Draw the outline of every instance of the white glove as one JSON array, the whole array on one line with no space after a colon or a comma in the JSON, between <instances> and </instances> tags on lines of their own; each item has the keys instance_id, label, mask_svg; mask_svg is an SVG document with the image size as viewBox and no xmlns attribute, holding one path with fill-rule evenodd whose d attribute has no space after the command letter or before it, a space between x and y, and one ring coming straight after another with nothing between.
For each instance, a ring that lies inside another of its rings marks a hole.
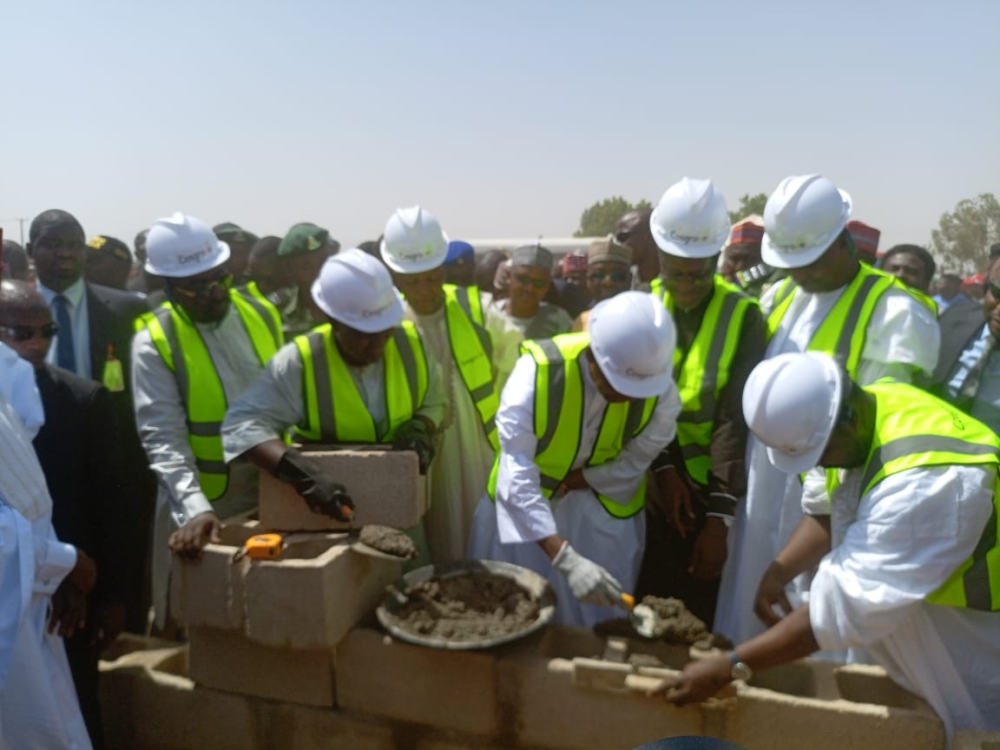
<instances>
[{"instance_id":1,"label":"white glove","mask_svg":"<svg viewBox=\"0 0 1000 750\"><path fill-rule=\"evenodd\" d=\"M623 591L622 585L603 567L577 553L566 541L552 561L553 566L566 577L569 586L574 596L582 602L603 606L623 606L621 595Z\"/></svg>"}]
</instances>

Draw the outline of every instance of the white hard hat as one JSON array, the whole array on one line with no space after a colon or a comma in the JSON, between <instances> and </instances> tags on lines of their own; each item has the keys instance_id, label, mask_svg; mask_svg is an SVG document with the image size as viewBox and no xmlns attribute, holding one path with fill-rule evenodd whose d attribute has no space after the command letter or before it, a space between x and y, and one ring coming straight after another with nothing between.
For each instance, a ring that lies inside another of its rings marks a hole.
<instances>
[{"instance_id":1,"label":"white hard hat","mask_svg":"<svg viewBox=\"0 0 1000 750\"><path fill-rule=\"evenodd\" d=\"M380 248L382 258L391 269L399 273L415 274L431 270L443 264L447 254L449 241L436 218L429 212L418 206L397 209L386 224Z\"/></svg>"},{"instance_id":2,"label":"white hard hat","mask_svg":"<svg viewBox=\"0 0 1000 750\"><path fill-rule=\"evenodd\" d=\"M707 258L718 254L728 238L730 223L725 199L710 180L684 178L667 189L650 216L650 227L654 240L661 251L671 255L686 258Z\"/></svg>"},{"instance_id":3,"label":"white hard hat","mask_svg":"<svg viewBox=\"0 0 1000 750\"><path fill-rule=\"evenodd\" d=\"M743 394L743 409L748 427L758 439L766 445L769 460L779 470L789 474L799 474L816 466L825 450L837 418L844 390L841 369L828 354L816 352L782 354L760 362L747 378Z\"/></svg>"},{"instance_id":4,"label":"white hard hat","mask_svg":"<svg viewBox=\"0 0 1000 750\"><path fill-rule=\"evenodd\" d=\"M311 288L312 297L321 310L335 320L351 328L367 333L384 331L398 326L404 315L402 299L393 284L389 273L377 259L357 248L352 248L327 258Z\"/></svg>"},{"instance_id":5,"label":"white hard hat","mask_svg":"<svg viewBox=\"0 0 1000 750\"><path fill-rule=\"evenodd\" d=\"M650 294L637 291L626 291L601 302L593 308L589 320L592 353L601 371L616 391L631 398L650 398L664 393L671 384L676 333L673 321L662 302Z\"/></svg>"},{"instance_id":6,"label":"white hard hat","mask_svg":"<svg viewBox=\"0 0 1000 750\"><path fill-rule=\"evenodd\" d=\"M775 268L800 268L811 264L822 256L844 229L850 217L852 204L849 195L835 186L832 181L819 175L785 177L768 199L764 211L765 234L761 248L763 262Z\"/></svg>"},{"instance_id":7,"label":"white hard hat","mask_svg":"<svg viewBox=\"0 0 1000 750\"><path fill-rule=\"evenodd\" d=\"M208 225L200 219L178 212L168 217L157 220L149 230L146 240L146 254L145 271L154 275L173 278L186 278L208 271L225 263L230 258L230 249L227 243L219 240Z\"/></svg>"}]
</instances>

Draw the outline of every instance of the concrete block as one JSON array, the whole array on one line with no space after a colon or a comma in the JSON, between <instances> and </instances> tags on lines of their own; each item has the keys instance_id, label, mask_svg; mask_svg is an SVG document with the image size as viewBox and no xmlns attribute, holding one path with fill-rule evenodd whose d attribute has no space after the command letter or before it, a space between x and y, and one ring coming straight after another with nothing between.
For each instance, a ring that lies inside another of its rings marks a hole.
<instances>
[{"instance_id":1,"label":"concrete block","mask_svg":"<svg viewBox=\"0 0 1000 750\"><path fill-rule=\"evenodd\" d=\"M925 703L923 699L899 685L890 678L884 669L876 665L850 664L835 669L835 678L840 697L853 702L875 704L900 708L914 708Z\"/></svg>"},{"instance_id":2,"label":"concrete block","mask_svg":"<svg viewBox=\"0 0 1000 750\"><path fill-rule=\"evenodd\" d=\"M378 631L360 628L351 632L336 650L336 676L339 704L343 709L369 713L396 720L489 736L497 729L497 698L495 684L495 657L492 653L444 650L415 646L395 641Z\"/></svg>"},{"instance_id":3,"label":"concrete block","mask_svg":"<svg viewBox=\"0 0 1000 750\"><path fill-rule=\"evenodd\" d=\"M946 747L943 726L937 716L928 710L907 710L840 700L831 701L793 696L753 687L739 687L737 699L727 720L725 738L749 748L767 748L771 750L800 750L805 747L815 750L905 748L909 750L942 750Z\"/></svg>"},{"instance_id":4,"label":"concrete block","mask_svg":"<svg viewBox=\"0 0 1000 750\"><path fill-rule=\"evenodd\" d=\"M170 582L170 605L173 616L185 624L234 629L242 627L244 619L244 593L242 577L250 562L245 559L233 564L233 556L249 537L258 532L259 527L256 521L224 526L221 535L223 544L208 544L199 560L186 560L173 555Z\"/></svg>"},{"instance_id":5,"label":"concrete block","mask_svg":"<svg viewBox=\"0 0 1000 750\"><path fill-rule=\"evenodd\" d=\"M415 452L364 449L354 450L335 450L322 446L306 447L302 451L344 486L356 504L356 510L352 525L357 526L377 524L406 530L416 526L427 509L427 478L419 476L419 462ZM314 530L347 528L346 524L312 512L291 486L263 471L260 480L260 521L262 528L270 530Z\"/></svg>"},{"instance_id":6,"label":"concrete block","mask_svg":"<svg viewBox=\"0 0 1000 750\"><path fill-rule=\"evenodd\" d=\"M279 701L317 706L333 706L335 702L332 653L326 649L284 649L259 644L234 631L198 626L189 628L189 675L196 683L220 690Z\"/></svg>"},{"instance_id":7,"label":"concrete block","mask_svg":"<svg viewBox=\"0 0 1000 750\"><path fill-rule=\"evenodd\" d=\"M245 574L246 635L262 644L300 649L330 648L338 644L356 624L380 602L386 585L399 580L402 564L356 553L344 544L336 545L325 538L292 546L278 560L252 562Z\"/></svg>"},{"instance_id":8,"label":"concrete block","mask_svg":"<svg viewBox=\"0 0 1000 750\"><path fill-rule=\"evenodd\" d=\"M698 706L677 708L635 692L612 692L573 685L572 669L550 669L548 658L519 656L497 660L497 675L505 726L514 736L504 738L508 743L568 750L618 750L639 745L665 736L682 735L698 735L703 733L702 709Z\"/></svg>"},{"instance_id":9,"label":"concrete block","mask_svg":"<svg viewBox=\"0 0 1000 750\"><path fill-rule=\"evenodd\" d=\"M252 701L248 698L198 687L189 679L134 665L113 665L109 663L102 669L100 691L108 750L205 750L265 750L258 740L259 725Z\"/></svg>"},{"instance_id":10,"label":"concrete block","mask_svg":"<svg viewBox=\"0 0 1000 750\"><path fill-rule=\"evenodd\" d=\"M259 707L266 729L265 747L269 750L397 750L391 726L376 719L363 718L335 710L271 703L261 703Z\"/></svg>"},{"instance_id":11,"label":"concrete block","mask_svg":"<svg viewBox=\"0 0 1000 750\"><path fill-rule=\"evenodd\" d=\"M960 730L954 735L952 746L953 750L1000 750L1000 732L994 731L964 730Z\"/></svg>"}]
</instances>

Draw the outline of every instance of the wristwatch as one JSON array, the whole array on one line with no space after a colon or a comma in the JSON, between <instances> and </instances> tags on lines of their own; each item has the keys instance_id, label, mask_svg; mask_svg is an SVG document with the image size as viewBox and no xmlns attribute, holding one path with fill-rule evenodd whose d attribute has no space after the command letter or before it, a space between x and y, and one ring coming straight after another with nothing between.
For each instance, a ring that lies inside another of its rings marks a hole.
<instances>
[{"instance_id":1,"label":"wristwatch","mask_svg":"<svg viewBox=\"0 0 1000 750\"><path fill-rule=\"evenodd\" d=\"M747 683L753 676L753 672L748 665L741 661L736 651L732 650L728 654L731 667L731 678L734 680L739 680Z\"/></svg>"}]
</instances>

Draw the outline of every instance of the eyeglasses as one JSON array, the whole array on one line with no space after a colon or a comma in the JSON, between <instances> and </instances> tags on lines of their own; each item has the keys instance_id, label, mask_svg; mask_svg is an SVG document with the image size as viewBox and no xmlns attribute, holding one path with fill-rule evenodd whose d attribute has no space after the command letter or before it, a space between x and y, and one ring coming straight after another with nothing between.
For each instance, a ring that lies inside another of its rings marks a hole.
<instances>
[{"instance_id":1,"label":"eyeglasses","mask_svg":"<svg viewBox=\"0 0 1000 750\"><path fill-rule=\"evenodd\" d=\"M1000 287L992 282L987 282L988 291L992 297L996 300L1000 301Z\"/></svg>"},{"instance_id":2,"label":"eyeglasses","mask_svg":"<svg viewBox=\"0 0 1000 750\"><path fill-rule=\"evenodd\" d=\"M630 280L630 272L623 270L616 270L618 271L594 272L589 273L587 277L588 281L595 283L600 283L607 279L614 283L624 283Z\"/></svg>"},{"instance_id":3,"label":"eyeglasses","mask_svg":"<svg viewBox=\"0 0 1000 750\"><path fill-rule=\"evenodd\" d=\"M634 230L625 230L617 232L613 235L616 242L623 244L634 234Z\"/></svg>"},{"instance_id":4,"label":"eyeglasses","mask_svg":"<svg viewBox=\"0 0 1000 750\"><path fill-rule=\"evenodd\" d=\"M55 323L50 323L46 325L39 327L24 325L0 326L0 334L13 340L19 342L26 342L37 336L46 339L51 339L57 335L59 329Z\"/></svg>"},{"instance_id":5,"label":"eyeglasses","mask_svg":"<svg viewBox=\"0 0 1000 750\"><path fill-rule=\"evenodd\" d=\"M199 282L183 282L179 284L175 281L172 286L174 291L181 296L191 299L198 297L210 297L216 289L222 289L227 291L231 288L233 281L233 274L228 274L220 278L204 280Z\"/></svg>"},{"instance_id":6,"label":"eyeglasses","mask_svg":"<svg viewBox=\"0 0 1000 750\"><path fill-rule=\"evenodd\" d=\"M533 286L537 289L541 289L545 287L549 284L549 280L538 278L533 278L529 276L521 274L517 274L512 277L518 283L527 286Z\"/></svg>"}]
</instances>

